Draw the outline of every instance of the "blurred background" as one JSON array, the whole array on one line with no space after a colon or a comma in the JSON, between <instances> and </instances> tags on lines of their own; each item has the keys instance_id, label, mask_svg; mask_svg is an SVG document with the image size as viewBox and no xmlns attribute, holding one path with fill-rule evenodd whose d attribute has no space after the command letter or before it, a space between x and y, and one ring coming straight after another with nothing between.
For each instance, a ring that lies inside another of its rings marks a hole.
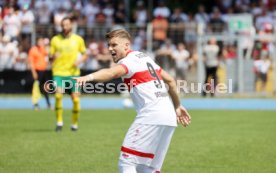
<instances>
[{"instance_id":1,"label":"blurred background","mask_svg":"<svg viewBox=\"0 0 276 173\"><path fill-rule=\"evenodd\" d=\"M118 28L124 28L131 32L133 39L133 49L147 52L166 70L177 79L187 81L187 87L191 87L191 84L210 83L210 79L215 79L215 83L223 83L231 88L231 92L224 93L216 92L213 96L260 96L271 97L276 94L276 70L275 66L276 52L276 2L272 0L206 0L186 1L176 0L172 1L160 0L65 0L61 1L51 0L0 0L0 26L1 32L0 41L0 93L4 94L25 93L31 93L33 81L28 61L28 51L35 43L37 37L44 37L45 44L49 46L49 41L53 35L61 31L60 23L62 18L66 16L72 17L74 21L74 32L80 35L85 39L89 58L87 62L81 66L82 75L112 65L112 60L108 52L104 38L106 32ZM184 92L184 94L194 96L207 96L200 92ZM211 75L206 76L206 68L215 67ZM51 63L49 63L49 79L51 79ZM217 77L211 77L215 73Z\"/></svg>"}]
</instances>

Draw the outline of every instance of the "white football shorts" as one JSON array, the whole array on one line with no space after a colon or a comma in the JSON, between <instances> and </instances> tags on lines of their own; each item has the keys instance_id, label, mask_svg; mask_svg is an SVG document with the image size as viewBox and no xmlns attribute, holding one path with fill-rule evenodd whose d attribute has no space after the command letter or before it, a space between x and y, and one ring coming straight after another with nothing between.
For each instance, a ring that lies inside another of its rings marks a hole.
<instances>
[{"instance_id":1,"label":"white football shorts","mask_svg":"<svg viewBox=\"0 0 276 173\"><path fill-rule=\"evenodd\" d=\"M175 127L171 126L159 125L155 125L137 124L133 123L129 129L125 137L121 150L120 157L120 161L131 164L143 165L154 168L156 171L160 171L168 149L169 145L175 129Z\"/></svg>"}]
</instances>

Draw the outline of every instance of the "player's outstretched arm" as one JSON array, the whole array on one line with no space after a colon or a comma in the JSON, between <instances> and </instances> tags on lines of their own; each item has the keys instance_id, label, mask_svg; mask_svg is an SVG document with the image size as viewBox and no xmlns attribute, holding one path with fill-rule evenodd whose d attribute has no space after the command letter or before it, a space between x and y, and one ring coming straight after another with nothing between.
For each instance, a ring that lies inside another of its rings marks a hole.
<instances>
[{"instance_id":1,"label":"player's outstretched arm","mask_svg":"<svg viewBox=\"0 0 276 173\"><path fill-rule=\"evenodd\" d=\"M126 72L125 68L121 65L116 65L116 66L109 68L100 70L85 76L72 78L76 80L78 85L81 86L85 84L87 82L91 81L104 82L109 81L113 79L118 78L126 74Z\"/></svg>"},{"instance_id":2,"label":"player's outstretched arm","mask_svg":"<svg viewBox=\"0 0 276 173\"><path fill-rule=\"evenodd\" d=\"M178 124L179 123L181 123L184 127L188 126L191 122L191 117L188 112L181 104L180 99L177 93L177 88L175 80L165 71L163 69L161 72L161 76L165 83L167 84L169 88L168 89L169 94L172 99L176 111L177 117Z\"/></svg>"}]
</instances>

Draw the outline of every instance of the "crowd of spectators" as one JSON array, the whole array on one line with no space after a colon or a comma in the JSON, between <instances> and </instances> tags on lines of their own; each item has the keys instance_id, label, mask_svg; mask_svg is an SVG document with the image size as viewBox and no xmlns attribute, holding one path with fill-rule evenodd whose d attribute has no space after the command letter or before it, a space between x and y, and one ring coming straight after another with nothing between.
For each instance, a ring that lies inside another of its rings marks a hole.
<instances>
[{"instance_id":1,"label":"crowd of spectators","mask_svg":"<svg viewBox=\"0 0 276 173\"><path fill-rule=\"evenodd\" d=\"M123 0L37 0L0 0L1 11L0 22L1 35L0 50L0 71L5 69L26 70L29 68L27 64L27 54L31 44L32 36L34 32L38 35L42 35L49 40L51 36L61 30L60 23L65 16L70 16L74 18L75 24L74 31L81 35L85 38L88 51L90 57L87 63L82 66L83 69L94 70L112 65L111 57L109 55L103 38L106 31L112 27L120 25L125 26L130 23L134 26L133 35L134 35L133 44L135 50L146 50L146 29L147 23L151 22L153 27L153 47L155 51L156 58L164 56L170 57L169 61L173 62L173 68L183 66L186 70L192 61L191 58L195 52L197 35L208 32L219 33L228 32L227 28L227 24L230 15L238 13L249 13L253 15L253 19L256 32L274 32L276 24L276 5L267 0L223 0L215 1L215 6L207 10L204 5L198 4L198 9L184 10L183 6L168 6L167 1L161 0L153 1L153 11L149 10L148 1L138 0L132 0L125 4ZM182 53L184 63L179 65L181 60L174 58L177 53L178 49L183 49L188 52ZM169 56L166 48L171 50ZM172 45L169 49L167 44Z\"/></svg>"}]
</instances>

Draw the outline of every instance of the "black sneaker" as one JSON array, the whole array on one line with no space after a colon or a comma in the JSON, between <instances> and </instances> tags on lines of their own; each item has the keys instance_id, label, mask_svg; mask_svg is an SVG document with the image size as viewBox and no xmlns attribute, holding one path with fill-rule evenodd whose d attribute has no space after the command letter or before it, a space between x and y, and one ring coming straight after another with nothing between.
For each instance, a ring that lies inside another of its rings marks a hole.
<instances>
[{"instance_id":1,"label":"black sneaker","mask_svg":"<svg viewBox=\"0 0 276 173\"><path fill-rule=\"evenodd\" d=\"M79 128L71 127L71 131L76 132L78 129Z\"/></svg>"},{"instance_id":2,"label":"black sneaker","mask_svg":"<svg viewBox=\"0 0 276 173\"><path fill-rule=\"evenodd\" d=\"M40 110L40 108L38 104L34 104L33 107L34 110L36 111Z\"/></svg>"},{"instance_id":3,"label":"black sneaker","mask_svg":"<svg viewBox=\"0 0 276 173\"><path fill-rule=\"evenodd\" d=\"M61 132L62 130L62 126L56 126L55 132L56 131L57 132Z\"/></svg>"}]
</instances>

